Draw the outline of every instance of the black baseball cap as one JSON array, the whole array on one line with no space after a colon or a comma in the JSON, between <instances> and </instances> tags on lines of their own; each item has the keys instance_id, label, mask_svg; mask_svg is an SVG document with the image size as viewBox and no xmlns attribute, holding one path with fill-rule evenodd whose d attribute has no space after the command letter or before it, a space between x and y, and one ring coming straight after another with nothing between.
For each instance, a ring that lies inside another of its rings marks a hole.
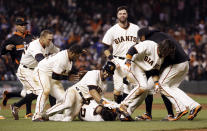
<instances>
[{"instance_id":1,"label":"black baseball cap","mask_svg":"<svg viewBox=\"0 0 207 131\"><path fill-rule=\"evenodd\" d=\"M25 20L24 18L17 18L15 22L16 25L22 25L20 26L24 25L27 25L28 24Z\"/></svg>"}]
</instances>

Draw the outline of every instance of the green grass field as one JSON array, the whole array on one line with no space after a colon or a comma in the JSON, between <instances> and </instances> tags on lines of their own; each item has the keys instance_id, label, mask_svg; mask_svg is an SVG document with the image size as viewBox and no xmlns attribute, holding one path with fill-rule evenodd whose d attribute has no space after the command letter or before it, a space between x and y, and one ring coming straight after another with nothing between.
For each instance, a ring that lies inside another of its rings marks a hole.
<instances>
[{"instance_id":1,"label":"green grass field","mask_svg":"<svg viewBox=\"0 0 207 131\"><path fill-rule=\"evenodd\" d=\"M195 95L197 96L192 96L195 100L202 104L204 108L202 110L198 115L193 121L188 121L187 119L187 115L182 118L181 120L173 122L167 122L159 121L164 117L165 117L167 113L163 105L158 104L162 104L162 100L158 97L154 98L154 103L157 105L152 107L154 107L152 114L153 116L153 121L147 121L125 122L116 121L112 122L84 122L77 120L70 122L32 122L31 119L24 119L23 117L25 114L25 109L20 110L19 114L20 118L21 119L17 121L13 120L10 110L8 108L9 106L1 108L0 115L2 115L7 118L4 120L0 120L0 131L86 131L84 130L93 131L139 131L143 130L148 131L152 130L156 131L161 130L168 130L172 131L177 130L203 130L201 131L207 130L207 96L199 96ZM133 114L132 116L134 117L139 114L141 114L145 111L143 105L137 109ZM10 99L8 103L8 105L12 103L18 99Z\"/></svg>"}]
</instances>

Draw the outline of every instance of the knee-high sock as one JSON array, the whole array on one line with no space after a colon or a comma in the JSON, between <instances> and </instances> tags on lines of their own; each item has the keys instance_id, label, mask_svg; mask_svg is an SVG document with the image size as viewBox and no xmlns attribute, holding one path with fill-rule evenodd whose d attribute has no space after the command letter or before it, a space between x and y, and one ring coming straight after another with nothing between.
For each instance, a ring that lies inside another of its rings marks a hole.
<instances>
[{"instance_id":1,"label":"knee-high sock","mask_svg":"<svg viewBox=\"0 0 207 131\"><path fill-rule=\"evenodd\" d=\"M168 115L170 115L174 116L172 104L168 98L164 95L163 94L161 95L166 107L167 111L168 111Z\"/></svg>"},{"instance_id":2,"label":"knee-high sock","mask_svg":"<svg viewBox=\"0 0 207 131\"><path fill-rule=\"evenodd\" d=\"M149 94L146 98L145 100L146 108L146 113L151 116L152 109L153 95Z\"/></svg>"},{"instance_id":3,"label":"knee-high sock","mask_svg":"<svg viewBox=\"0 0 207 131\"><path fill-rule=\"evenodd\" d=\"M21 97L21 91L19 92L8 92L8 94L6 94L7 98L17 97Z\"/></svg>"},{"instance_id":4,"label":"knee-high sock","mask_svg":"<svg viewBox=\"0 0 207 131\"><path fill-rule=\"evenodd\" d=\"M31 105L33 100L37 98L37 95L33 94L32 92L31 94L27 94L24 98L20 99L18 102L14 103L14 107L15 106L20 108L22 105L26 104L26 114L32 113L31 112Z\"/></svg>"}]
</instances>

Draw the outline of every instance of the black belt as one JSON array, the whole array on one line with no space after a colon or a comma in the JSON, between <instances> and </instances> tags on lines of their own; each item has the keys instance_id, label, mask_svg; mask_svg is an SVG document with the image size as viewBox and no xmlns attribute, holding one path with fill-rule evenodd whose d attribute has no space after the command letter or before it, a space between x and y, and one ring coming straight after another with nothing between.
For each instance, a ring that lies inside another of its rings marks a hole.
<instances>
[{"instance_id":1,"label":"black belt","mask_svg":"<svg viewBox=\"0 0 207 131\"><path fill-rule=\"evenodd\" d=\"M34 70L34 68L30 68L24 65L23 66L24 68L28 68L32 70Z\"/></svg>"},{"instance_id":2,"label":"black belt","mask_svg":"<svg viewBox=\"0 0 207 131\"><path fill-rule=\"evenodd\" d=\"M115 58L118 58L124 60L126 58L117 56L114 55Z\"/></svg>"},{"instance_id":3,"label":"black belt","mask_svg":"<svg viewBox=\"0 0 207 131\"><path fill-rule=\"evenodd\" d=\"M83 104L85 104L89 105L90 104L90 100L93 100L93 98L84 98L83 93L82 95L82 91L81 93L78 87L76 87L76 89L80 95L83 101Z\"/></svg>"}]
</instances>

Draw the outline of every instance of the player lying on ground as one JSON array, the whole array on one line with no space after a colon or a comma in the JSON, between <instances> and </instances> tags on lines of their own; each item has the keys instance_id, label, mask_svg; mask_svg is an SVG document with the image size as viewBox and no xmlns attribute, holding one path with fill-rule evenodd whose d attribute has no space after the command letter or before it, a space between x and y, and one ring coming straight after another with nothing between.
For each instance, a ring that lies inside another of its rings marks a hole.
<instances>
[{"instance_id":1,"label":"player lying on ground","mask_svg":"<svg viewBox=\"0 0 207 131\"><path fill-rule=\"evenodd\" d=\"M57 113L59 113L65 110L65 109L69 109L65 113L66 117L61 121L72 121L78 114L82 106L82 104L86 104L90 102L90 100L94 99L95 101L105 107L113 108L117 108L118 106L119 105L114 102L110 102L105 100L101 97L106 87L106 79L114 74L114 71L116 67L114 63L110 62L106 62L108 63L100 70L96 70L88 71L82 79L77 83L71 87L69 87L66 91L63 102L55 105L46 111L44 115L42 116L43 118L44 119Z\"/></svg>"},{"instance_id":2,"label":"player lying on ground","mask_svg":"<svg viewBox=\"0 0 207 131\"><path fill-rule=\"evenodd\" d=\"M99 104L94 100L90 100L89 103L86 104L86 103L82 105L82 106L79 113L78 118L83 121L112 121L116 120L117 116L118 116L116 110L112 109L110 109L107 107L105 107ZM50 117L49 116L49 120L54 121L64 121L68 116L64 113L62 114L56 114ZM108 101L105 99L104 99L104 100Z\"/></svg>"}]
</instances>

